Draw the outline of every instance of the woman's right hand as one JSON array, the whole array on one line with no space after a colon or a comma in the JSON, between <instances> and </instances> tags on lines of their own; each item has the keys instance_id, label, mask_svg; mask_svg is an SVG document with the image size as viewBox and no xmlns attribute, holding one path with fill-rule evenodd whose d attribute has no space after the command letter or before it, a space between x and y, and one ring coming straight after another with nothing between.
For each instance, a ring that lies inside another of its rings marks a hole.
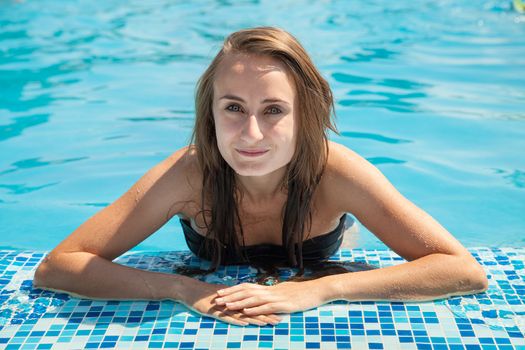
<instances>
[{"instance_id":1,"label":"woman's right hand","mask_svg":"<svg viewBox=\"0 0 525 350\"><path fill-rule=\"evenodd\" d=\"M217 290L223 289L230 286L219 284L209 284L195 279L185 287L184 293L179 301L198 313L218 319L225 322L241 326L245 326L249 324L253 324L263 326L269 323L275 325L281 320L281 317L273 314L252 316L246 315L240 310L229 310L223 305L218 305L214 300L218 297Z\"/></svg>"}]
</instances>

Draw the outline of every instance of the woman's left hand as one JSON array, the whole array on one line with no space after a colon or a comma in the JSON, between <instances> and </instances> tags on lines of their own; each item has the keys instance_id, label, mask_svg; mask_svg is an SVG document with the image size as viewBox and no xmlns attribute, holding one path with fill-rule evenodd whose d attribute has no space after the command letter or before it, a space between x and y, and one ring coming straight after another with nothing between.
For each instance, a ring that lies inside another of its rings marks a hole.
<instances>
[{"instance_id":1,"label":"woman's left hand","mask_svg":"<svg viewBox=\"0 0 525 350\"><path fill-rule=\"evenodd\" d=\"M310 280L312 281L292 282L283 282L272 286L268 286L250 283L244 283L217 291L218 296L214 301L219 305L224 305L230 310L242 310L246 314L253 315L283 313L290 313L310 309L325 303L323 287L319 280Z\"/></svg>"}]
</instances>

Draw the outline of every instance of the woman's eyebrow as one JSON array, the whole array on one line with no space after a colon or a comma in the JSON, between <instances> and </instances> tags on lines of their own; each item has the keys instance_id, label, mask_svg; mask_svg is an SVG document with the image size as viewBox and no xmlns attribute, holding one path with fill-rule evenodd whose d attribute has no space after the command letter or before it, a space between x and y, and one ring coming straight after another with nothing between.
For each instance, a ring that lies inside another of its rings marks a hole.
<instances>
[{"instance_id":1,"label":"woman's eyebrow","mask_svg":"<svg viewBox=\"0 0 525 350\"><path fill-rule=\"evenodd\" d=\"M245 101L240 97L234 95L228 94L225 95L219 98L219 100L222 99L227 99L239 101L245 103ZM280 102L288 105L290 104L286 101L278 98L267 98L261 101L261 103L263 103Z\"/></svg>"}]
</instances>

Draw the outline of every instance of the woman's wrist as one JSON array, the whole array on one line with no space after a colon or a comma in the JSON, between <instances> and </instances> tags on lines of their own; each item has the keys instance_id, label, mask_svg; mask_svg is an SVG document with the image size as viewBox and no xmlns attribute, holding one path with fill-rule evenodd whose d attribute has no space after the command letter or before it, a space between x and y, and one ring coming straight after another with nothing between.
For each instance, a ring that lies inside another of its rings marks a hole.
<instances>
[{"instance_id":1,"label":"woman's wrist","mask_svg":"<svg viewBox=\"0 0 525 350\"><path fill-rule=\"evenodd\" d=\"M163 295L163 299L168 299L180 301L184 301L187 297L187 296L192 294L192 288L195 288L196 283L197 284L201 282L191 277L186 276L177 274L178 275L172 275L172 278L169 279L169 287L165 289L168 292Z\"/></svg>"},{"instance_id":2,"label":"woman's wrist","mask_svg":"<svg viewBox=\"0 0 525 350\"><path fill-rule=\"evenodd\" d=\"M348 283L344 283L342 276L339 274L322 277L313 281L318 281L318 285L320 286L320 295L323 304L338 300L347 300L347 296L345 292L345 287L343 286ZM348 278L347 274L345 274L344 279Z\"/></svg>"}]
</instances>

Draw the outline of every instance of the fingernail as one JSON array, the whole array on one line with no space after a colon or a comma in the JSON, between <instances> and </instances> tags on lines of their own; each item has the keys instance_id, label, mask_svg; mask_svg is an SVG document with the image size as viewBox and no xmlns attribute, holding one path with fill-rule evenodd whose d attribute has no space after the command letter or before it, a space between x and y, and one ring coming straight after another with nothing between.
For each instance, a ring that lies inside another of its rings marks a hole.
<instances>
[{"instance_id":1,"label":"fingernail","mask_svg":"<svg viewBox=\"0 0 525 350\"><path fill-rule=\"evenodd\" d=\"M219 290L216 292L220 295L222 295L224 291L225 290Z\"/></svg>"},{"instance_id":2,"label":"fingernail","mask_svg":"<svg viewBox=\"0 0 525 350\"><path fill-rule=\"evenodd\" d=\"M216 298L216 302L222 302L225 301L221 298Z\"/></svg>"}]
</instances>

